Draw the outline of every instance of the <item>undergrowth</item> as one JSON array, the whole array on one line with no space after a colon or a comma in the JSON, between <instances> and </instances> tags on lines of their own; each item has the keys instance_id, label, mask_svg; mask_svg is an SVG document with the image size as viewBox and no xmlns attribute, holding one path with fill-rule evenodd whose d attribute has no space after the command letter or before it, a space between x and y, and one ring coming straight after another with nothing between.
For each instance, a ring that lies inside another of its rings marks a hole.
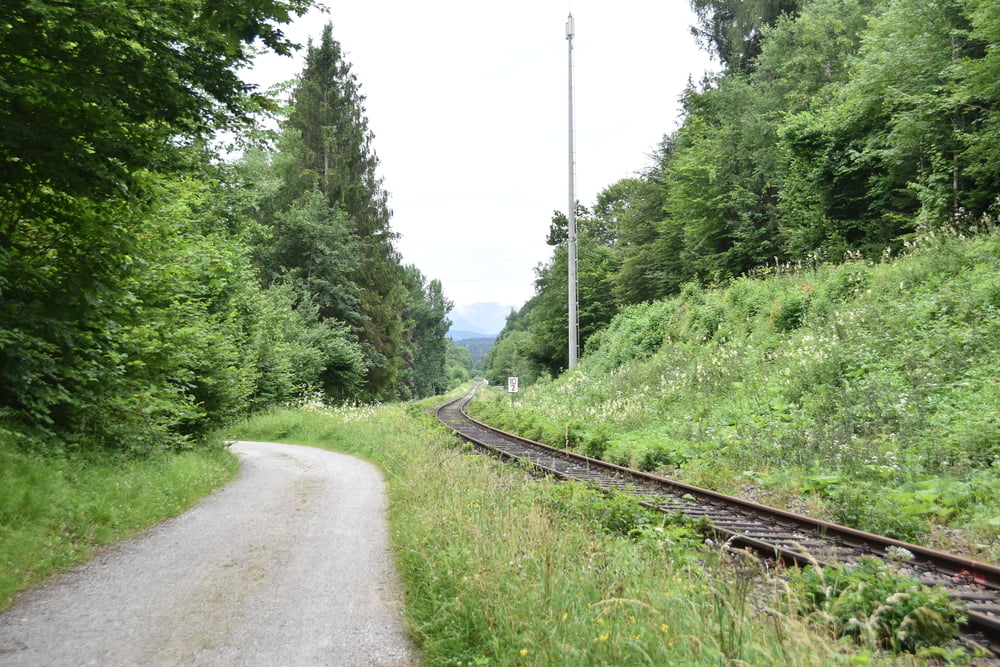
<instances>
[{"instance_id":1,"label":"undergrowth","mask_svg":"<svg viewBox=\"0 0 1000 667\"><path fill-rule=\"evenodd\" d=\"M854 261L839 265L765 271L710 289L689 284L677 298L626 308L607 329L593 337L576 370L523 389L514 397L495 390L473 403L472 411L482 420L535 439L645 470L653 470L705 486L817 512L840 523L910 541L924 541L997 563L1000 554L1000 412L1000 235L996 231L969 239L943 234L911 245L904 256L880 263Z\"/></svg>"},{"instance_id":2,"label":"undergrowth","mask_svg":"<svg viewBox=\"0 0 1000 667\"><path fill-rule=\"evenodd\" d=\"M816 622L828 627L837 635L888 647L894 651L912 652L942 646L957 634L964 617L946 590L923 587L915 576L902 573L894 565L875 558L865 558L855 567L836 566L821 568L810 567L793 577L801 594L802 611Z\"/></svg>"}]
</instances>

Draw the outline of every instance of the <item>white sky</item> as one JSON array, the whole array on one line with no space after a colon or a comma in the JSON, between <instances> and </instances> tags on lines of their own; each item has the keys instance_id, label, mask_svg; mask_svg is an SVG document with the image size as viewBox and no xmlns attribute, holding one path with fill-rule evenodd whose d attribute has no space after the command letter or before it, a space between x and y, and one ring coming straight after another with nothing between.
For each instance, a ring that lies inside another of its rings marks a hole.
<instances>
[{"instance_id":1,"label":"white sky","mask_svg":"<svg viewBox=\"0 0 1000 667\"><path fill-rule=\"evenodd\" d=\"M576 160L576 198L589 208L603 188L646 167L658 142L679 123L679 97L691 76L697 83L705 71L716 68L689 33L693 20L687 0L508 0L502 3L465 0L321 0L330 13L312 12L285 31L294 41L318 40L323 26L329 20L366 98L366 113L393 215L391 223L404 264L415 264L427 278L441 280L446 296L460 306L481 302L520 307L534 294L535 267L552 256L545 240L553 211L568 209L568 51L564 28L569 10L575 18L574 59ZM264 87L293 78L302 69L302 58L263 57L245 78Z\"/></svg>"}]
</instances>

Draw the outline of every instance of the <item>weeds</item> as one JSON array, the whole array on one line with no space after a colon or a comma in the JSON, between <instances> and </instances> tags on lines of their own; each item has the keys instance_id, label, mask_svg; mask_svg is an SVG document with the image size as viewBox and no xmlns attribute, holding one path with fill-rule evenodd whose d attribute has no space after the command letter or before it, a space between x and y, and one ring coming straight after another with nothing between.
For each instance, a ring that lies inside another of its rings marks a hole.
<instances>
[{"instance_id":1,"label":"weeds","mask_svg":"<svg viewBox=\"0 0 1000 667\"><path fill-rule=\"evenodd\" d=\"M911 246L905 256L880 264L859 261L742 278L716 290L690 285L675 299L629 307L590 343L577 369L542 385L521 388L516 405L485 393L471 408L483 420L546 442L626 465L656 471L725 492L740 493L750 479L760 492L778 491L789 478L835 476L842 482L824 489L800 489L813 497L806 502L835 521L908 539L931 539L941 526L968 531L980 557L1000 560L1000 525L993 500L973 490L1000 486L1000 420L994 407L1000 403L1000 280L1000 235L995 231L969 239L945 235Z\"/></svg>"},{"instance_id":2,"label":"weeds","mask_svg":"<svg viewBox=\"0 0 1000 667\"><path fill-rule=\"evenodd\" d=\"M841 566L821 568L807 568L797 579L804 613L821 623L829 626L836 635L849 637L873 645L881 645L896 651L913 652L946 644L957 632L964 618L960 607L944 590L926 588L914 577L900 572L892 565L873 558L863 558L856 567Z\"/></svg>"},{"instance_id":3,"label":"weeds","mask_svg":"<svg viewBox=\"0 0 1000 667\"><path fill-rule=\"evenodd\" d=\"M836 643L826 627L817 626L806 616L765 607L784 588L755 558L732 556L720 548L704 545L701 523L650 511L626 494L607 494L584 484L542 480L490 458L463 454L461 445L415 408L383 406L355 419L356 414L281 411L240 425L230 436L268 440L267 429L292 433L293 442L331 447L373 460L386 474L390 497L390 528L406 591L406 617L428 665L576 665L863 664L881 648L873 644L851 654Z\"/></svg>"}]
</instances>

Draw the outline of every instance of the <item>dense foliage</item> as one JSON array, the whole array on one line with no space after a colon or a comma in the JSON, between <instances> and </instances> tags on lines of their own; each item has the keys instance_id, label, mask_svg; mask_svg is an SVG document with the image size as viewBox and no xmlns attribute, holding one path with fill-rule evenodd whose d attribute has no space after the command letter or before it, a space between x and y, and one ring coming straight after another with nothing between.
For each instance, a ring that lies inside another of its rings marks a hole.
<instances>
[{"instance_id":1,"label":"dense foliage","mask_svg":"<svg viewBox=\"0 0 1000 667\"><path fill-rule=\"evenodd\" d=\"M839 262L856 255L870 260L898 250L913 236L945 227L972 229L984 217L999 214L1000 152L997 111L1000 104L1000 28L995 0L753 0L690 0L699 22L694 31L720 62L722 70L685 91L681 126L663 139L652 163L639 176L614 183L599 195L579 236L581 344L623 307L677 295L686 284L724 284L752 270L787 262ZM517 374L513 363L532 367L527 377L558 374L566 367L565 249L559 244L550 262L539 270L536 295L501 335L498 346L519 331L517 362L510 362L510 342L487 365L488 378Z\"/></svg>"},{"instance_id":2,"label":"dense foliage","mask_svg":"<svg viewBox=\"0 0 1000 667\"><path fill-rule=\"evenodd\" d=\"M886 646L895 651L917 652L921 649L943 645L956 635L964 618L944 588L930 589L922 586L916 576L902 573L892 564L873 557L865 557L853 569L841 565L824 568L808 567L797 579L803 590L803 611L821 623L826 624L839 636L847 636Z\"/></svg>"},{"instance_id":3,"label":"dense foliage","mask_svg":"<svg viewBox=\"0 0 1000 667\"><path fill-rule=\"evenodd\" d=\"M428 281L416 267L402 267L394 247L386 194L376 173L378 161L372 146L373 136L368 127L360 87L328 23L318 44L308 44L304 71L296 81L276 139L247 152L236 168L244 188L240 209L258 223L253 241L254 260L267 287L287 283L303 304L315 308L319 321L340 323L347 338L360 354L357 366L332 362L319 378L315 386L331 397L380 400L433 394L445 387L446 316L453 306L443 295L440 281Z\"/></svg>"},{"instance_id":4,"label":"dense foliage","mask_svg":"<svg viewBox=\"0 0 1000 667\"><path fill-rule=\"evenodd\" d=\"M125 0L70 3L40 0L4 3L0 19L0 431L25 446L53 450L100 447L138 453L186 447L243 411L323 390L331 399L385 398L433 393L444 387L448 303L437 283L399 265L357 84L327 26L320 46L310 48L280 139L272 150L251 152L237 168L225 164L209 141L219 129L244 137L262 110L278 110L279 104L240 80L238 72L261 46L287 55L293 48L279 28L309 7L309 0L258 0L223 4L194 0L148 5Z\"/></svg>"}]
</instances>

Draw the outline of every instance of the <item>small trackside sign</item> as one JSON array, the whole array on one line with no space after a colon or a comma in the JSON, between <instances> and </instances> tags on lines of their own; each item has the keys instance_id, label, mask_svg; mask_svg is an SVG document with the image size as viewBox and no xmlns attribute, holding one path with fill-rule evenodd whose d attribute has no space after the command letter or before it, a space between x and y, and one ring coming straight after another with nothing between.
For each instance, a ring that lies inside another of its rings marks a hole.
<instances>
[{"instance_id":1,"label":"small trackside sign","mask_svg":"<svg viewBox=\"0 0 1000 667\"><path fill-rule=\"evenodd\" d=\"M508 377L507 388L508 393L518 393L518 377Z\"/></svg>"}]
</instances>

